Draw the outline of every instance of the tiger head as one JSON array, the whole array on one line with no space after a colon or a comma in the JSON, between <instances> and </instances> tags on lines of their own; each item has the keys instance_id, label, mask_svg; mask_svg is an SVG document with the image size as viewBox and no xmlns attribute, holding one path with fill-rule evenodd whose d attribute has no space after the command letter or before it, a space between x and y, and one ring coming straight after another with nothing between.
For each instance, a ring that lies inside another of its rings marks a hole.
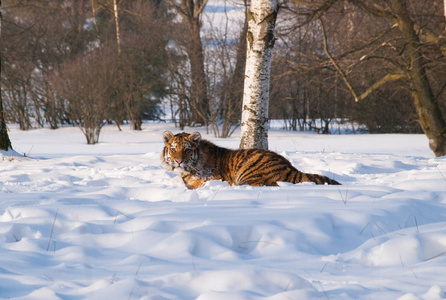
<instances>
[{"instance_id":1,"label":"tiger head","mask_svg":"<svg viewBox=\"0 0 446 300\"><path fill-rule=\"evenodd\" d=\"M163 134L163 138L165 146L161 155L161 160L164 167L168 170L177 173L182 173L186 171L190 172L195 171L199 168L199 152L198 148L201 140L201 135L198 131L191 134L185 133L179 133L175 135L169 131L165 131Z\"/></svg>"}]
</instances>

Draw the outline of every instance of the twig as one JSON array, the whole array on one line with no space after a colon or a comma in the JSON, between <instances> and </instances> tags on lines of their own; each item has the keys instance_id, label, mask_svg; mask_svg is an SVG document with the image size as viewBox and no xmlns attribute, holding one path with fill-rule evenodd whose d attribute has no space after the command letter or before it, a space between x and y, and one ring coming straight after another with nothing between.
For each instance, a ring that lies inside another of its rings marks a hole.
<instances>
[{"instance_id":1,"label":"twig","mask_svg":"<svg viewBox=\"0 0 446 300\"><path fill-rule=\"evenodd\" d=\"M139 265L135 274L135 276L137 276L141 266L143 262L142 261Z\"/></svg>"},{"instance_id":2,"label":"twig","mask_svg":"<svg viewBox=\"0 0 446 300\"><path fill-rule=\"evenodd\" d=\"M53 282L54 282L54 279L49 276L46 274L43 275L46 277Z\"/></svg>"},{"instance_id":3,"label":"twig","mask_svg":"<svg viewBox=\"0 0 446 300\"><path fill-rule=\"evenodd\" d=\"M446 252L443 252L439 254L429 258L428 258L423 261L428 261L442 256L446 255Z\"/></svg>"},{"instance_id":4,"label":"twig","mask_svg":"<svg viewBox=\"0 0 446 300\"><path fill-rule=\"evenodd\" d=\"M417 233L419 233L419 229L417 219L415 215L414 218L417 230Z\"/></svg>"},{"instance_id":5,"label":"twig","mask_svg":"<svg viewBox=\"0 0 446 300\"><path fill-rule=\"evenodd\" d=\"M120 212L118 211L115 217L113 225L115 225L117 218Z\"/></svg>"},{"instance_id":6,"label":"twig","mask_svg":"<svg viewBox=\"0 0 446 300\"><path fill-rule=\"evenodd\" d=\"M114 224L115 224L117 220L118 215L120 214L126 217L131 220L132 218L132 217L128 215L121 212L122 211L117 211L117 213L115 217L113 225Z\"/></svg>"},{"instance_id":7,"label":"twig","mask_svg":"<svg viewBox=\"0 0 446 300\"><path fill-rule=\"evenodd\" d=\"M30 151L29 149L28 153L24 153L24 157L29 157L29 153L30 155L32 148L33 150L33 146L31 146Z\"/></svg>"},{"instance_id":8,"label":"twig","mask_svg":"<svg viewBox=\"0 0 446 300\"><path fill-rule=\"evenodd\" d=\"M417 275L415 273L411 267L410 269L415 278L418 279Z\"/></svg>"},{"instance_id":9,"label":"twig","mask_svg":"<svg viewBox=\"0 0 446 300\"><path fill-rule=\"evenodd\" d=\"M219 193L222 187L221 185L220 188L212 195L211 199L208 200L213 201L215 198L217 194L218 193Z\"/></svg>"},{"instance_id":10,"label":"twig","mask_svg":"<svg viewBox=\"0 0 446 300\"><path fill-rule=\"evenodd\" d=\"M58 208L57 208L55 216L53 222L50 235L47 247L47 252L49 249L52 238L53 233L56 220L58 213Z\"/></svg>"},{"instance_id":11,"label":"twig","mask_svg":"<svg viewBox=\"0 0 446 300\"><path fill-rule=\"evenodd\" d=\"M237 246L242 249L248 249L245 247L240 246L243 244L254 243L264 243L273 245L278 246L280 245L277 244L272 242L266 241L246 241L241 243Z\"/></svg>"},{"instance_id":12,"label":"twig","mask_svg":"<svg viewBox=\"0 0 446 300\"><path fill-rule=\"evenodd\" d=\"M284 292L286 292L291 284L292 282L292 280L290 279L285 289L284 288Z\"/></svg>"},{"instance_id":13,"label":"twig","mask_svg":"<svg viewBox=\"0 0 446 300\"><path fill-rule=\"evenodd\" d=\"M362 234L364 231L369 225L372 221L369 221L363 228L360 232L359 235L363 235Z\"/></svg>"},{"instance_id":14,"label":"twig","mask_svg":"<svg viewBox=\"0 0 446 300\"><path fill-rule=\"evenodd\" d=\"M321 274L325 269L328 264L328 262L326 262L320 271Z\"/></svg>"},{"instance_id":15,"label":"twig","mask_svg":"<svg viewBox=\"0 0 446 300\"><path fill-rule=\"evenodd\" d=\"M112 285L114 283L116 275L116 271L112 276L110 281Z\"/></svg>"},{"instance_id":16,"label":"twig","mask_svg":"<svg viewBox=\"0 0 446 300\"><path fill-rule=\"evenodd\" d=\"M444 175L441 171L439 167L437 165L437 168L439 172L445 181L446 181L446 177Z\"/></svg>"},{"instance_id":17,"label":"twig","mask_svg":"<svg viewBox=\"0 0 446 300\"><path fill-rule=\"evenodd\" d=\"M388 234L374 221L373 222L378 229L384 234Z\"/></svg>"},{"instance_id":18,"label":"twig","mask_svg":"<svg viewBox=\"0 0 446 300\"><path fill-rule=\"evenodd\" d=\"M348 198L348 184L346 185L345 198L341 191L340 187L338 185L338 191L345 206L346 206Z\"/></svg>"},{"instance_id":19,"label":"twig","mask_svg":"<svg viewBox=\"0 0 446 300\"><path fill-rule=\"evenodd\" d=\"M133 287L128 298L128 300L130 300L132 297L133 291L134 293L135 286L133 286Z\"/></svg>"}]
</instances>

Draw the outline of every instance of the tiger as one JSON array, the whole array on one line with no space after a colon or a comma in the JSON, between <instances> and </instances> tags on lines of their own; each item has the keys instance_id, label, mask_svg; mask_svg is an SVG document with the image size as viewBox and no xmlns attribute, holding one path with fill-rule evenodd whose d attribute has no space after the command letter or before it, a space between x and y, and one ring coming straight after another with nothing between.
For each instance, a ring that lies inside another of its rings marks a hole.
<instances>
[{"instance_id":1,"label":"tiger","mask_svg":"<svg viewBox=\"0 0 446 300\"><path fill-rule=\"evenodd\" d=\"M313 182L318 184L341 185L337 181L321 175L304 173L296 169L286 158L272 151L260 149L248 149L232 150L218 146L209 141L202 138L199 132L174 134L166 130L163 134L164 146L161 155L161 164L167 170L179 174L188 189L196 189L202 187L208 180L220 180L228 182L232 186L246 185L255 186L278 186L278 182L288 182L292 183Z\"/></svg>"}]
</instances>

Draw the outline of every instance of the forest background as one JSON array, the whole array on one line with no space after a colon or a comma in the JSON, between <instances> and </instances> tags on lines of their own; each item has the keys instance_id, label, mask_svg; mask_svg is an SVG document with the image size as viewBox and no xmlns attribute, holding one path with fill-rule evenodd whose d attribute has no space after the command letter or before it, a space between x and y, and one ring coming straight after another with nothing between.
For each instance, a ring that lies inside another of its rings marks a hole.
<instances>
[{"instance_id":1,"label":"forest background","mask_svg":"<svg viewBox=\"0 0 446 300\"><path fill-rule=\"evenodd\" d=\"M242 106L244 66L246 53L247 1L235 0L218 1L194 0L145 1L141 0L43 0L39 1L7 0L2 5L3 25L0 49L2 54L1 94L6 122L19 124L22 130L39 127L80 126L90 145L98 142L101 128L109 122L120 126L129 122L134 130L140 130L144 120L171 120L182 129L186 126L204 126L218 137L228 137L239 126ZM411 71L409 44L392 19L381 16L376 8L395 1L372 1L370 7L362 7L362 1L280 1L271 74L270 119L283 119L286 130L313 130L319 133L334 133L328 125L334 122L352 124L352 132L359 128L371 133L421 133L420 116L414 104L412 87L404 74ZM444 4L441 0L405 1L407 15L413 23L418 41L417 45L435 101L446 117L446 24ZM217 14L224 16L215 20Z\"/></svg>"}]
</instances>

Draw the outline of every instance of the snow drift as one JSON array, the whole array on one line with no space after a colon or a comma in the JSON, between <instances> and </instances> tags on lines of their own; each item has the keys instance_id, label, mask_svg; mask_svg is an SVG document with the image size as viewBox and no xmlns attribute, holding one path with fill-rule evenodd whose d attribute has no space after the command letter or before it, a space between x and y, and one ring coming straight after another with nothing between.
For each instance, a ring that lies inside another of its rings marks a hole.
<instances>
[{"instance_id":1,"label":"snow drift","mask_svg":"<svg viewBox=\"0 0 446 300\"><path fill-rule=\"evenodd\" d=\"M29 157L0 153L0 299L323 299L441 299L446 297L446 158L435 158L428 148L426 137L421 135L321 135L275 131L270 132L270 149L283 155L302 171L326 175L342 182L342 186L295 185L284 183L277 187L232 187L217 180L198 190L188 191L176 174L166 172L160 165L159 154L162 148L161 132L165 130L178 131L171 124L148 124L142 132L119 131L113 127L103 128L101 144L86 145L81 132L72 127L54 131L43 129L21 132L13 127L10 136L15 150ZM201 133L218 145L237 148L240 135L223 140Z\"/></svg>"}]
</instances>

